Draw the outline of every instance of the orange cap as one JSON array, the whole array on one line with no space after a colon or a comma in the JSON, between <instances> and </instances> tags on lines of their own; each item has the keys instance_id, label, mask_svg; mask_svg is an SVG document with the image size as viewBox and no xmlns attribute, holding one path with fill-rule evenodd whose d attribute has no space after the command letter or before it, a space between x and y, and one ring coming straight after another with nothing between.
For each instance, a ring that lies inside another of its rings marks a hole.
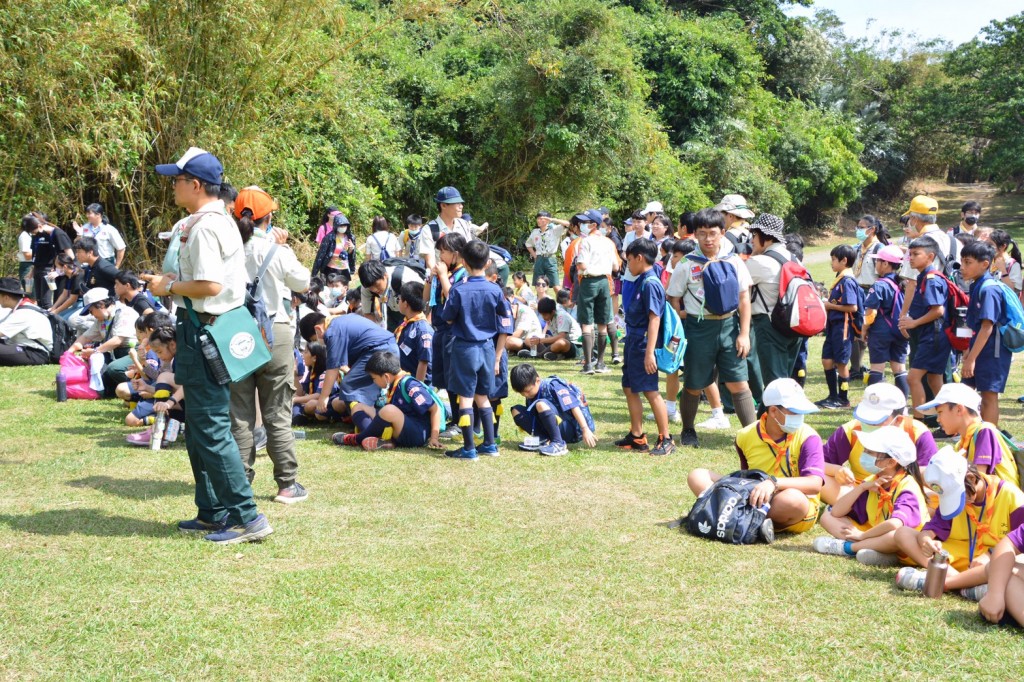
<instances>
[{"instance_id":1,"label":"orange cap","mask_svg":"<svg viewBox=\"0 0 1024 682\"><path fill-rule=\"evenodd\" d=\"M239 191L234 207L234 214L236 218L241 218L243 210L248 209L251 211L254 220L260 220L268 214L279 209L277 202L266 192L257 186L249 186Z\"/></svg>"}]
</instances>

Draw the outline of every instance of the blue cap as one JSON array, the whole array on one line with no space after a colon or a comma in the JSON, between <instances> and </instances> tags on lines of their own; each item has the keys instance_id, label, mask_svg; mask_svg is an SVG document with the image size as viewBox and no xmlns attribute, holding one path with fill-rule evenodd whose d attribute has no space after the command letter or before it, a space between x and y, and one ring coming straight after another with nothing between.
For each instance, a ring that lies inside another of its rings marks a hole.
<instances>
[{"instance_id":1,"label":"blue cap","mask_svg":"<svg viewBox=\"0 0 1024 682\"><path fill-rule=\"evenodd\" d=\"M603 221L603 216L598 209L591 209L586 211L584 215L586 215L588 220L597 224L601 224Z\"/></svg>"},{"instance_id":2,"label":"blue cap","mask_svg":"<svg viewBox=\"0 0 1024 682\"><path fill-rule=\"evenodd\" d=\"M464 212L462 215L462 219L466 221L467 222L472 223L473 221L472 215L468 213Z\"/></svg>"},{"instance_id":3,"label":"blue cap","mask_svg":"<svg viewBox=\"0 0 1024 682\"><path fill-rule=\"evenodd\" d=\"M435 197L435 203L451 204L458 203L465 203L459 191L455 188L450 186L440 188Z\"/></svg>"},{"instance_id":4,"label":"blue cap","mask_svg":"<svg viewBox=\"0 0 1024 682\"><path fill-rule=\"evenodd\" d=\"M593 222L593 219L589 216L587 212L582 212L575 215L574 218L579 222Z\"/></svg>"},{"instance_id":5,"label":"blue cap","mask_svg":"<svg viewBox=\"0 0 1024 682\"><path fill-rule=\"evenodd\" d=\"M172 164L159 164L154 168L158 174L169 176L175 176L187 174L211 184L221 184L223 180L223 167L220 161L212 154L197 147L190 147L178 161Z\"/></svg>"}]
</instances>

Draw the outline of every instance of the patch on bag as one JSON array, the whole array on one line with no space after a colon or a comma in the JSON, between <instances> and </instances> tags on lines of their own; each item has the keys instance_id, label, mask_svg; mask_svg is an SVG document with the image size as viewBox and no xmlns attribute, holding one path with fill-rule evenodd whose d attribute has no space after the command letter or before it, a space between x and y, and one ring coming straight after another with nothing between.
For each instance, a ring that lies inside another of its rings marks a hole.
<instances>
[{"instance_id":1,"label":"patch on bag","mask_svg":"<svg viewBox=\"0 0 1024 682\"><path fill-rule=\"evenodd\" d=\"M235 334L231 339L229 345L229 351L232 356L239 360L243 360L249 357L255 351L255 339L252 334L243 331Z\"/></svg>"}]
</instances>

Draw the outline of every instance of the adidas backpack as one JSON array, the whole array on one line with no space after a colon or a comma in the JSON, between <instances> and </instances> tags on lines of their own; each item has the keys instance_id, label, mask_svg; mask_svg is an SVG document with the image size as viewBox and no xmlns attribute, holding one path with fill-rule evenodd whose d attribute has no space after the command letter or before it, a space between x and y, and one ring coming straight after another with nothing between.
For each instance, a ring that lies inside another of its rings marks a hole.
<instances>
[{"instance_id":1,"label":"adidas backpack","mask_svg":"<svg viewBox=\"0 0 1024 682\"><path fill-rule=\"evenodd\" d=\"M687 515L681 519L681 525L692 535L729 544L752 544L761 541L771 544L774 540L774 524L768 517L768 504L756 509L748 503L752 488L771 477L760 469L735 472L718 480L699 497Z\"/></svg>"}]
</instances>

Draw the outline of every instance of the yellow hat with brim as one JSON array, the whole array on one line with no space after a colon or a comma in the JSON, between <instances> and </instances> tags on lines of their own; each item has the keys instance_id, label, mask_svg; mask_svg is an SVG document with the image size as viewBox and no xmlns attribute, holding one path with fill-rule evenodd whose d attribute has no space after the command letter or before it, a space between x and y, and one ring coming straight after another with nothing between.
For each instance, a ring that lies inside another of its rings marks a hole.
<instances>
[{"instance_id":1,"label":"yellow hat with brim","mask_svg":"<svg viewBox=\"0 0 1024 682\"><path fill-rule=\"evenodd\" d=\"M905 216L911 213L916 213L928 215L937 215L938 211L938 204L935 199L924 195L918 195L913 198L907 211L903 215Z\"/></svg>"}]
</instances>

